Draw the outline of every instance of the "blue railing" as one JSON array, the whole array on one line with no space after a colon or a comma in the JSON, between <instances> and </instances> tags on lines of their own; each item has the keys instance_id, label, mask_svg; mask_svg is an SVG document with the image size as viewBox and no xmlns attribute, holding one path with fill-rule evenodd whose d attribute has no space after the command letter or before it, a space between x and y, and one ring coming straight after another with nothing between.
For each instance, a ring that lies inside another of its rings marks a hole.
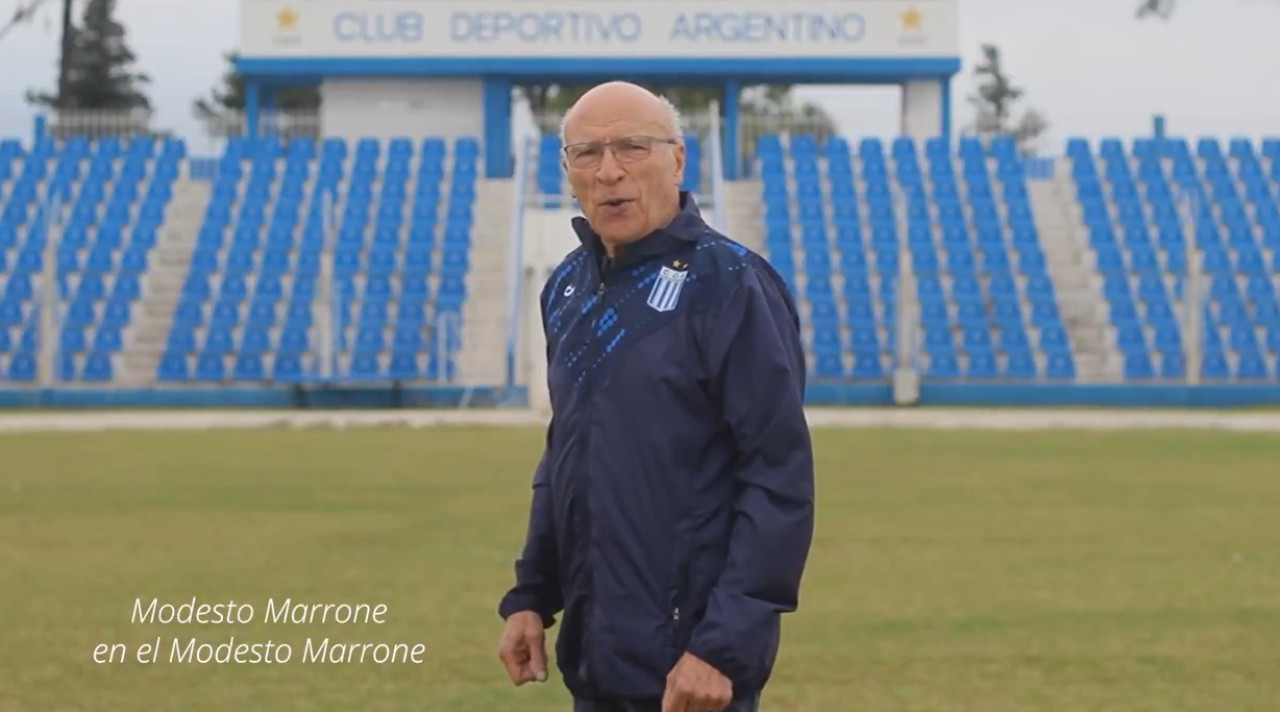
<instances>
[{"instance_id":1,"label":"blue railing","mask_svg":"<svg viewBox=\"0 0 1280 712\"><path fill-rule=\"evenodd\" d=\"M435 319L434 333L436 338L435 351L437 370L435 380L444 383L454 380L454 373L450 367L454 362L453 356L459 349L461 342L461 315L457 310L447 309L437 313Z\"/></svg>"},{"instance_id":2,"label":"blue railing","mask_svg":"<svg viewBox=\"0 0 1280 712\"><path fill-rule=\"evenodd\" d=\"M212 182L218 177L219 169L220 159L211 157L204 157L200 158L189 158L186 162L187 172L187 176L189 180L200 182Z\"/></svg>"}]
</instances>

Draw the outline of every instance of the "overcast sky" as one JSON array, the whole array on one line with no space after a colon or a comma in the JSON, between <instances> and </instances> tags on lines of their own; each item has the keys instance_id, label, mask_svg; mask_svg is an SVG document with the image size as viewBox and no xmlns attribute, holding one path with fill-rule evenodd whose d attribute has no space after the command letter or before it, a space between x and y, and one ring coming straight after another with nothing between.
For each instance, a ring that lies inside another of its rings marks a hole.
<instances>
[{"instance_id":1,"label":"overcast sky","mask_svg":"<svg viewBox=\"0 0 1280 712\"><path fill-rule=\"evenodd\" d=\"M1187 136L1280 135L1280 0L1180 0L1181 11L1169 22L1134 19L1134 0L960 0L961 39L966 67L953 84L953 126L960 127L972 118L965 98L973 87L968 74L983 42L1000 45L1010 75L1027 90L1027 105L1042 110L1052 125L1044 147L1058 153L1066 136L1135 136L1149 133L1153 113L1166 114L1171 132ZM154 79L150 94L158 113L158 124L190 137L200 134L190 112L191 100L214 86L223 70L222 53L236 46L238 0L118 0L119 12L141 68ZM0 136L29 136L33 110L22 97L28 87L53 87L58 39L58 0L51 0L40 18L0 39ZM835 116L846 134L891 136L897 133L900 107L896 88L806 87L802 96L819 101ZM0 18L9 16L20 0L0 0Z\"/></svg>"}]
</instances>

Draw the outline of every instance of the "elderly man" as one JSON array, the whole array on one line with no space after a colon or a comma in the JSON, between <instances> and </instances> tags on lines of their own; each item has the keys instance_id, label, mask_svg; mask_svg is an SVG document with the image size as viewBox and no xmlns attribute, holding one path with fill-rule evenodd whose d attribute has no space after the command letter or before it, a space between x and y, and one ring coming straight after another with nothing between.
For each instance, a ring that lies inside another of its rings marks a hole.
<instances>
[{"instance_id":1,"label":"elderly man","mask_svg":"<svg viewBox=\"0 0 1280 712\"><path fill-rule=\"evenodd\" d=\"M794 610L813 531L813 454L802 404L806 373L796 310L780 277L763 259L705 225L691 196L680 190L686 159L679 116L670 103L635 85L615 81L592 88L566 114L562 131L564 168L583 215L572 222L582 244L555 271L540 294L552 411L544 452L535 472L527 538L515 568L516 582L498 606L505 623L498 654L514 684L546 680L544 632L563 613L556 660L578 712L745 712L756 710L778 652L781 614Z\"/></svg>"}]
</instances>

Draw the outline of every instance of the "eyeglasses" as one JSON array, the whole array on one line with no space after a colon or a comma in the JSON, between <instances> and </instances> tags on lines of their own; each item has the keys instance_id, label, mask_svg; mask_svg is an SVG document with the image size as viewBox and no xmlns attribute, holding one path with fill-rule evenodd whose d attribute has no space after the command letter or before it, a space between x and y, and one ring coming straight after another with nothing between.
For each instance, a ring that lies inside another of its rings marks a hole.
<instances>
[{"instance_id":1,"label":"eyeglasses","mask_svg":"<svg viewBox=\"0 0 1280 712\"><path fill-rule=\"evenodd\" d=\"M563 149L567 164L574 169L593 169L601 164L606 146L610 148L615 159L620 163L631 163L643 160L650 156L655 143L675 145L679 142L675 139L646 136L630 136L607 141L584 142L566 145Z\"/></svg>"}]
</instances>

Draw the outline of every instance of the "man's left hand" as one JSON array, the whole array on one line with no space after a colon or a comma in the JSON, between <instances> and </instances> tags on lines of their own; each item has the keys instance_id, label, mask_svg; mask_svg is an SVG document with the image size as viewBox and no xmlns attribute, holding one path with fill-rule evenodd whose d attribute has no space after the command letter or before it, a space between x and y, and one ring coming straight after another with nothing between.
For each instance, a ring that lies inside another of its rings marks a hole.
<instances>
[{"instance_id":1,"label":"man's left hand","mask_svg":"<svg viewBox=\"0 0 1280 712\"><path fill-rule=\"evenodd\" d=\"M667 676L666 688L662 704L661 712L719 712L727 707L732 701L732 683L727 677L708 663L689 653L685 653Z\"/></svg>"}]
</instances>

